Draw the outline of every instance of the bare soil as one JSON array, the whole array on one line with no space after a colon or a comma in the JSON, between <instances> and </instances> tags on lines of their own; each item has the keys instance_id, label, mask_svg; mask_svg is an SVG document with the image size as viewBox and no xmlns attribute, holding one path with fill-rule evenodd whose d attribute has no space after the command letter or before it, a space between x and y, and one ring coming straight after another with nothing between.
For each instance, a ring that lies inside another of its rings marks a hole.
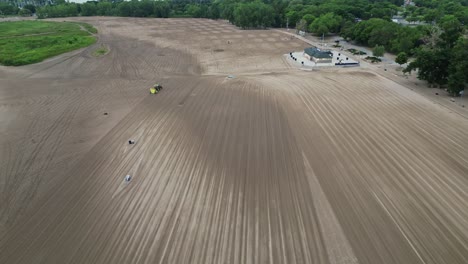
<instances>
[{"instance_id":1,"label":"bare soil","mask_svg":"<svg viewBox=\"0 0 468 264\"><path fill-rule=\"evenodd\" d=\"M156 19L91 17L68 19L89 22L99 29L99 41L93 46L57 57L38 64L14 68L0 67L0 263L317 263L342 264L411 263L468 264L468 122L466 118L403 86L373 68L331 69L305 72L292 67L282 55L306 47L307 43L274 30L240 30L225 22L200 19ZM96 58L91 54L100 44L110 48L108 54ZM159 94L150 96L149 89L156 81L165 87ZM124 182L125 175L133 175L130 182Z\"/></svg>"}]
</instances>

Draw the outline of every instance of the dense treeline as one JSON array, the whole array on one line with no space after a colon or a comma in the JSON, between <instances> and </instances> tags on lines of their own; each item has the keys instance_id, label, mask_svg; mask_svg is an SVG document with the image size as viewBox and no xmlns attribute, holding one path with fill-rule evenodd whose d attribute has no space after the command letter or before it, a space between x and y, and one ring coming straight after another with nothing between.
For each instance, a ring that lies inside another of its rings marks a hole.
<instances>
[{"instance_id":1,"label":"dense treeline","mask_svg":"<svg viewBox=\"0 0 468 264\"><path fill-rule=\"evenodd\" d=\"M93 16L156 17L162 18L171 17L193 17L197 18L226 19L237 26L243 28L288 27L317 35L338 34L347 39L366 46L383 48L388 52L399 54L399 61L404 63L409 55L416 59L409 65L407 71L418 70L418 76L432 84L443 86L448 85L451 93L456 94L465 87L468 79L467 67L466 40L463 35L468 23L468 0L414 0L412 5L404 6L404 0L246 0L166 0L158 1L150 0L132 1L112 0L89 1L83 4L68 3L63 0L54 0L52 5L47 5L35 8L38 18L77 16ZM19 11L17 7L6 4L0 4L0 14L11 14ZM51 0L27 0L45 3ZM399 23L392 22L392 18L399 19Z\"/></svg>"},{"instance_id":2,"label":"dense treeline","mask_svg":"<svg viewBox=\"0 0 468 264\"><path fill-rule=\"evenodd\" d=\"M415 60L409 64L405 71L410 72L417 69L419 78L427 81L431 84L437 85L441 87L448 84L448 89L451 94L456 95L467 87L468 79L468 41L463 34L463 26L457 18L453 15L447 15L440 19L438 24L430 27L430 32L425 36L423 40L426 44L416 49Z\"/></svg>"},{"instance_id":3,"label":"dense treeline","mask_svg":"<svg viewBox=\"0 0 468 264\"><path fill-rule=\"evenodd\" d=\"M405 27L393 22L378 18L373 18L368 20L360 22L352 26L342 30L342 36L354 40L360 44L372 47L379 45L384 46L387 51L392 52L396 54L402 52L412 55L415 51L414 49L422 44L422 38L426 33L426 26L410 27Z\"/></svg>"},{"instance_id":4,"label":"dense treeline","mask_svg":"<svg viewBox=\"0 0 468 264\"><path fill-rule=\"evenodd\" d=\"M415 6L409 6L404 9L403 16L409 21L423 21L428 23L437 22L441 20L445 15L454 15L459 21L465 25L468 25L468 0L414 0Z\"/></svg>"},{"instance_id":5,"label":"dense treeline","mask_svg":"<svg viewBox=\"0 0 468 264\"><path fill-rule=\"evenodd\" d=\"M8 3L0 2L0 15L14 15L18 14L19 10L19 8L15 6Z\"/></svg>"}]
</instances>

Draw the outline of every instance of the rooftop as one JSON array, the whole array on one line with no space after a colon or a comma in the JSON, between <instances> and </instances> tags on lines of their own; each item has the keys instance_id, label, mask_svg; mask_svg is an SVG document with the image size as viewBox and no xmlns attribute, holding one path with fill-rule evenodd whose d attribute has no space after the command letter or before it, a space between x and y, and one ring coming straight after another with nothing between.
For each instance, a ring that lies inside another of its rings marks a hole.
<instances>
[{"instance_id":1,"label":"rooftop","mask_svg":"<svg viewBox=\"0 0 468 264\"><path fill-rule=\"evenodd\" d=\"M323 51L318 48L314 47L304 48L304 52L310 56L317 58L332 58L333 56L332 52L330 51Z\"/></svg>"}]
</instances>

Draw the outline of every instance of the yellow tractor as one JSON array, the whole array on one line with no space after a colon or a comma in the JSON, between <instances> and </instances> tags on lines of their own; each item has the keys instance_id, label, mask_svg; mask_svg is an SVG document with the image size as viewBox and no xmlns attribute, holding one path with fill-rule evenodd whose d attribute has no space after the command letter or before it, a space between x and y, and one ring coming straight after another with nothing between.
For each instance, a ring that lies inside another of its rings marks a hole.
<instances>
[{"instance_id":1,"label":"yellow tractor","mask_svg":"<svg viewBox=\"0 0 468 264\"><path fill-rule=\"evenodd\" d=\"M160 84L156 84L151 88L150 89L150 94L156 94L163 88Z\"/></svg>"}]
</instances>

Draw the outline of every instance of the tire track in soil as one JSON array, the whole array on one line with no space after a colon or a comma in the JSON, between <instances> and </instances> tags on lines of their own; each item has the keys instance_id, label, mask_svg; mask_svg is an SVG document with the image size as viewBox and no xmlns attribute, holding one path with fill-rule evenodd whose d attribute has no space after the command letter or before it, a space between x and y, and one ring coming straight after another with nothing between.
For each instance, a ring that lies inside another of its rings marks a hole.
<instances>
[{"instance_id":1,"label":"tire track in soil","mask_svg":"<svg viewBox=\"0 0 468 264\"><path fill-rule=\"evenodd\" d=\"M13 180L9 177L5 186L8 186L8 190L4 194L5 206L9 208L13 201L15 193L18 192L20 187L28 195L21 197L23 201L27 201L34 197L42 179L43 175L49 166L52 158L55 154L58 147L62 142L64 136L68 131L70 124L80 105L78 104L71 109L67 109L61 113L61 114L45 132L39 141L35 145L34 149L30 154L27 159L20 157L16 159L20 162L16 168L16 170L9 175L14 176ZM35 162L45 145L50 145L52 146L46 155L45 160L40 163ZM8 209L8 215L15 219L25 210L25 207L15 209L13 213ZM36 126L38 121L33 121L27 132L35 131L34 127ZM33 164L39 168L32 171ZM27 134L23 139L27 140L30 138ZM19 200L18 204L28 204ZM11 224L7 218L6 225ZM28 187L23 184L27 182L29 186ZM56 131L60 125L61 130ZM13 171L16 166L12 166ZM35 118L34 120L39 120L39 118ZM23 189L27 187L27 191Z\"/></svg>"}]
</instances>

